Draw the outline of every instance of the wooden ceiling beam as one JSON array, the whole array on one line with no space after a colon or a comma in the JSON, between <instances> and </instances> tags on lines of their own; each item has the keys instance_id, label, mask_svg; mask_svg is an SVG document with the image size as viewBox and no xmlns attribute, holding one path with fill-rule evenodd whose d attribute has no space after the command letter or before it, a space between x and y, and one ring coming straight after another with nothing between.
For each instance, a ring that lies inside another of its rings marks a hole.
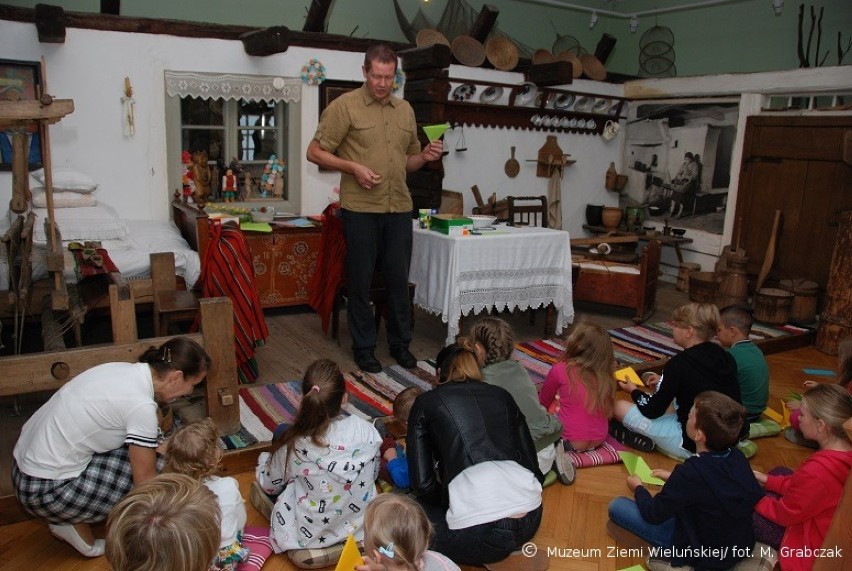
<instances>
[{"instance_id":1,"label":"wooden ceiling beam","mask_svg":"<svg viewBox=\"0 0 852 571\"><path fill-rule=\"evenodd\" d=\"M333 0L312 0L302 31L320 33L325 32L325 27L326 21L331 4Z\"/></svg>"},{"instance_id":2,"label":"wooden ceiling beam","mask_svg":"<svg viewBox=\"0 0 852 571\"><path fill-rule=\"evenodd\" d=\"M82 12L73 12L65 11L65 27L131 33L142 33L239 41L242 34L262 29L257 27L193 22L178 20L144 18ZM364 52L379 40L338 35L290 30L290 45L347 52ZM0 4L0 19L36 24L35 9ZM413 44L385 41L395 51L411 48Z\"/></svg>"},{"instance_id":3,"label":"wooden ceiling beam","mask_svg":"<svg viewBox=\"0 0 852 571\"><path fill-rule=\"evenodd\" d=\"M116 15L120 15L120 0L100 0L100 13L105 14Z\"/></svg>"},{"instance_id":4,"label":"wooden ceiling beam","mask_svg":"<svg viewBox=\"0 0 852 571\"><path fill-rule=\"evenodd\" d=\"M66 27L65 12L63 7L44 4L36 4L35 9L35 20L39 41L43 43L65 43Z\"/></svg>"},{"instance_id":5,"label":"wooden ceiling beam","mask_svg":"<svg viewBox=\"0 0 852 571\"><path fill-rule=\"evenodd\" d=\"M487 37L493 29L500 11L492 5L483 4L478 16L471 28L469 35L478 41L484 44Z\"/></svg>"}]
</instances>

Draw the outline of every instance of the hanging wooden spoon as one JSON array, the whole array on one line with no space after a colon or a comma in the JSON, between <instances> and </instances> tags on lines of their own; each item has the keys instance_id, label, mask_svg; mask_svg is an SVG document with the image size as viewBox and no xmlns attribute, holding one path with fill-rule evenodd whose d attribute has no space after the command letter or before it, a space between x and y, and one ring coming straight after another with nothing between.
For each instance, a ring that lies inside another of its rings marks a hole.
<instances>
[{"instance_id":1,"label":"hanging wooden spoon","mask_svg":"<svg viewBox=\"0 0 852 571\"><path fill-rule=\"evenodd\" d=\"M519 163L515 158L515 153L516 147L512 145L510 159L507 160L504 167L505 172L508 177L513 178L517 176L519 172L520 167Z\"/></svg>"}]
</instances>

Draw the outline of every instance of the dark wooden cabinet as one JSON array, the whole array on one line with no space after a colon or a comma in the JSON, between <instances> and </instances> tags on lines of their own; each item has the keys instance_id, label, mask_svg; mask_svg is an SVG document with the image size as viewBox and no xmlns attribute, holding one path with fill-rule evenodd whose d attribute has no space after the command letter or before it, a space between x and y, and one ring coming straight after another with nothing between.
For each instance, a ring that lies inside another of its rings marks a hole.
<instances>
[{"instance_id":1,"label":"dark wooden cabinet","mask_svg":"<svg viewBox=\"0 0 852 571\"><path fill-rule=\"evenodd\" d=\"M316 261L320 246L321 228L283 228L277 227L270 233L245 232L245 236L250 249L260 301L264 308L299 305L308 304L308 287L316 266Z\"/></svg>"},{"instance_id":2,"label":"dark wooden cabinet","mask_svg":"<svg viewBox=\"0 0 852 571\"><path fill-rule=\"evenodd\" d=\"M845 134L852 131L852 117L806 117L756 116L748 119L746 129L734 232L749 259L749 273L757 274L763 261L771 232L775 209L782 211L782 226L778 236L773 275L782 278L799 278L817 282L823 292L827 284L841 213L852 208L852 167L842 161Z\"/></svg>"}]
</instances>

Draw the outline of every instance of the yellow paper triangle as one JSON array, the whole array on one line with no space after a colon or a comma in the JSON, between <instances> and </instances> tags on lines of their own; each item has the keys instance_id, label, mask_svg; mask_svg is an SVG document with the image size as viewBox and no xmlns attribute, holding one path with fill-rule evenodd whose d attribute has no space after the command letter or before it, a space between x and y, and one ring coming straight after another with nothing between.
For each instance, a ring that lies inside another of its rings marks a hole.
<instances>
[{"instance_id":1,"label":"yellow paper triangle","mask_svg":"<svg viewBox=\"0 0 852 571\"><path fill-rule=\"evenodd\" d=\"M631 382L635 385L640 387L645 386L644 384L636 372L632 367L628 366L618 370L614 372L614 376L617 380L625 382Z\"/></svg>"},{"instance_id":2,"label":"yellow paper triangle","mask_svg":"<svg viewBox=\"0 0 852 571\"><path fill-rule=\"evenodd\" d=\"M782 415L770 407L768 406L764 409L763 414L780 425L782 424L784 420Z\"/></svg>"},{"instance_id":3,"label":"yellow paper triangle","mask_svg":"<svg viewBox=\"0 0 852 571\"><path fill-rule=\"evenodd\" d=\"M349 534L346 541L339 560L335 569L335 571L353 571L355 567L364 565L364 562L358 549L353 535Z\"/></svg>"},{"instance_id":4,"label":"yellow paper triangle","mask_svg":"<svg viewBox=\"0 0 852 571\"><path fill-rule=\"evenodd\" d=\"M432 142L439 138L450 128L450 124L448 123L429 125L425 125L422 127L429 141Z\"/></svg>"}]
</instances>

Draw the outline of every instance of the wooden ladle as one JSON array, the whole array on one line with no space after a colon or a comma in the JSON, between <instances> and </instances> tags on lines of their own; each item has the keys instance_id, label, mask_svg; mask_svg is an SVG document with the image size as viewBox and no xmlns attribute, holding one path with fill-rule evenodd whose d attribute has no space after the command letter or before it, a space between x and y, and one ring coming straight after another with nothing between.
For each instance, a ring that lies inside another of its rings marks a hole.
<instances>
[{"instance_id":1,"label":"wooden ladle","mask_svg":"<svg viewBox=\"0 0 852 571\"><path fill-rule=\"evenodd\" d=\"M513 178L517 176L519 172L520 166L518 161L516 160L515 155L516 147L512 145L510 159L507 160L504 167L505 172L508 177Z\"/></svg>"}]
</instances>

